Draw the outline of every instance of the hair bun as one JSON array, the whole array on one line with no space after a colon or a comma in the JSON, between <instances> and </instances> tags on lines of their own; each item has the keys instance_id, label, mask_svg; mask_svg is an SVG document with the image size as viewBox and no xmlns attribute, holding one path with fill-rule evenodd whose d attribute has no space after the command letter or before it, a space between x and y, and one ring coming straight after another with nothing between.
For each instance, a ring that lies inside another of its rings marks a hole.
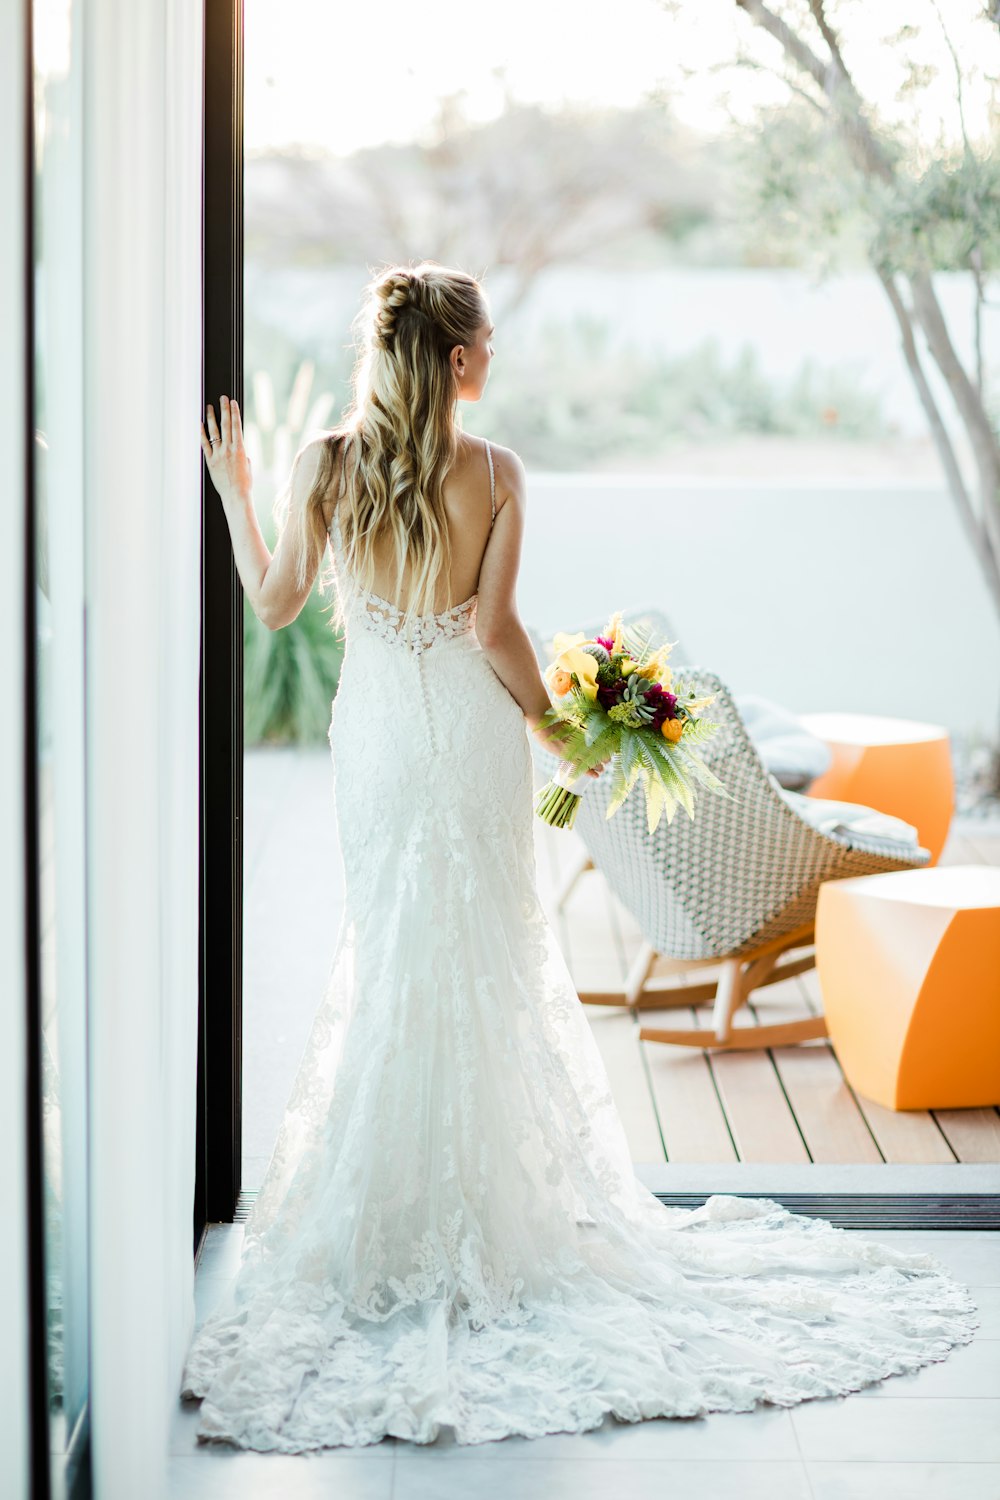
<instances>
[{"instance_id":1,"label":"hair bun","mask_svg":"<svg viewBox=\"0 0 1000 1500\"><path fill-rule=\"evenodd\" d=\"M391 340L395 332L398 315L406 309L417 305L415 297L418 279L411 271L400 269L387 273L376 285L375 333L384 344Z\"/></svg>"}]
</instances>

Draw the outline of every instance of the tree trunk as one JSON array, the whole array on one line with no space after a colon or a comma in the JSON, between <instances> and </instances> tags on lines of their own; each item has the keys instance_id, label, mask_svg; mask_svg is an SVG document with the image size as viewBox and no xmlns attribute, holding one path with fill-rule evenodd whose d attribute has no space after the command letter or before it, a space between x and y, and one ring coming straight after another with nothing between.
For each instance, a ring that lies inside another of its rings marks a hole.
<instances>
[{"instance_id":1,"label":"tree trunk","mask_svg":"<svg viewBox=\"0 0 1000 1500\"><path fill-rule=\"evenodd\" d=\"M907 276L913 303L913 316L921 328L928 350L948 387L957 415L967 435L977 473L979 509L970 527L971 498L958 470L955 452L913 346L909 351L904 340L904 356L929 422L962 527L973 542L1000 622L1000 446L981 397L957 355L928 269ZM895 171L866 117L864 103L848 72L836 38L826 18L824 0L810 0L810 8L830 55L823 60L794 29L762 0L735 0L736 5L781 45L787 59L819 89L827 101L827 109L857 167L865 176L890 185L895 181ZM894 281L874 266L902 330L905 324L912 340L912 319L900 302L893 302Z\"/></svg>"}]
</instances>

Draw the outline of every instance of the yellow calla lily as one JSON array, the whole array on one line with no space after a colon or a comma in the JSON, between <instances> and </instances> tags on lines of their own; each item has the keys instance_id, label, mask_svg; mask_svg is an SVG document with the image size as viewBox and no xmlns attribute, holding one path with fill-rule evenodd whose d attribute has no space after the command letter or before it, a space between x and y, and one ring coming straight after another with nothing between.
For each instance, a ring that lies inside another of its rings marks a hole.
<instances>
[{"instance_id":1,"label":"yellow calla lily","mask_svg":"<svg viewBox=\"0 0 1000 1500\"><path fill-rule=\"evenodd\" d=\"M550 685L552 675L559 670L576 674L583 692L590 700L597 697L597 663L594 657L580 648L580 644L588 638L582 633L572 635L560 632L554 638L552 644L557 654L544 673L545 682Z\"/></svg>"},{"instance_id":2,"label":"yellow calla lily","mask_svg":"<svg viewBox=\"0 0 1000 1500\"><path fill-rule=\"evenodd\" d=\"M573 633L557 632L552 639L551 646L552 651L557 654L570 647L576 646L586 641L587 638L583 632Z\"/></svg>"},{"instance_id":3,"label":"yellow calla lily","mask_svg":"<svg viewBox=\"0 0 1000 1500\"><path fill-rule=\"evenodd\" d=\"M611 616L607 627L604 632L604 637L612 639L612 652L616 653L622 651L622 618L621 611L616 611Z\"/></svg>"},{"instance_id":4,"label":"yellow calla lily","mask_svg":"<svg viewBox=\"0 0 1000 1500\"><path fill-rule=\"evenodd\" d=\"M681 702L683 707L690 713L696 713L710 705L714 700L717 695L714 694L700 698L691 700L682 699Z\"/></svg>"}]
</instances>

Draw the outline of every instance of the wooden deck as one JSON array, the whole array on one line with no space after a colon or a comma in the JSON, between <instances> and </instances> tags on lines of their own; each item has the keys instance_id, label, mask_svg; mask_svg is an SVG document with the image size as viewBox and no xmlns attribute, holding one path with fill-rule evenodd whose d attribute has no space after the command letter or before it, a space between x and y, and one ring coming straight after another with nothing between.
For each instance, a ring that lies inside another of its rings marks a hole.
<instances>
[{"instance_id":1,"label":"wooden deck","mask_svg":"<svg viewBox=\"0 0 1000 1500\"><path fill-rule=\"evenodd\" d=\"M637 1163L750 1163L931 1164L1000 1162L1000 1112L997 1108L894 1112L857 1096L845 1079L830 1043L820 1041L756 1052L713 1054L638 1040L639 1018L613 1007L586 1006ZM560 913L554 909L553 894L583 847L576 833L550 829L535 819L538 888L575 979L581 987L618 986L640 939L639 929L596 870L583 873ZM815 970L768 987L759 1005L742 1008L737 1023L751 1025L812 1015L822 1009ZM1000 836L952 833L941 864L1000 863ZM708 1026L710 1010L704 1007L687 1011L642 1011L642 1025Z\"/></svg>"}]
</instances>

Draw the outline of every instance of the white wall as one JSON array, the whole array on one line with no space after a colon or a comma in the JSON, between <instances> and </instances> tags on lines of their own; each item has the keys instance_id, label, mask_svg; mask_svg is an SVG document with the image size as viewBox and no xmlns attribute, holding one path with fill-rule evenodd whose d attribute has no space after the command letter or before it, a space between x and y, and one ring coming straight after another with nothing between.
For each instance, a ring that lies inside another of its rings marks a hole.
<instances>
[{"instance_id":1,"label":"white wall","mask_svg":"<svg viewBox=\"0 0 1000 1500\"><path fill-rule=\"evenodd\" d=\"M737 692L758 692L798 712L842 709L929 720L955 731L996 732L1000 683L1000 627L946 494L936 486L751 482L551 474L529 475L527 528L517 597L521 616L544 633L572 629L618 607L658 605L667 612L690 660L714 670Z\"/></svg>"},{"instance_id":2,"label":"white wall","mask_svg":"<svg viewBox=\"0 0 1000 1500\"><path fill-rule=\"evenodd\" d=\"M201 173L202 9L199 0L151 0L141 5L88 0L86 15L84 266L86 433L88 916L91 1011L92 1437L97 1500L160 1500L165 1492L168 1435L193 1317L192 1228L196 1118L198 811L198 691L200 656Z\"/></svg>"},{"instance_id":3,"label":"white wall","mask_svg":"<svg viewBox=\"0 0 1000 1500\"><path fill-rule=\"evenodd\" d=\"M0 259L0 495L3 541L0 551L0 658L0 860L0 1138L0 1366L0 1491L11 1500L26 1500L29 1480L26 1299L27 1293L25 1087L25 914L23 820L24 761L23 757L24 563L25 358L23 236L24 232L24 10L20 5L0 5Z\"/></svg>"}]
</instances>

